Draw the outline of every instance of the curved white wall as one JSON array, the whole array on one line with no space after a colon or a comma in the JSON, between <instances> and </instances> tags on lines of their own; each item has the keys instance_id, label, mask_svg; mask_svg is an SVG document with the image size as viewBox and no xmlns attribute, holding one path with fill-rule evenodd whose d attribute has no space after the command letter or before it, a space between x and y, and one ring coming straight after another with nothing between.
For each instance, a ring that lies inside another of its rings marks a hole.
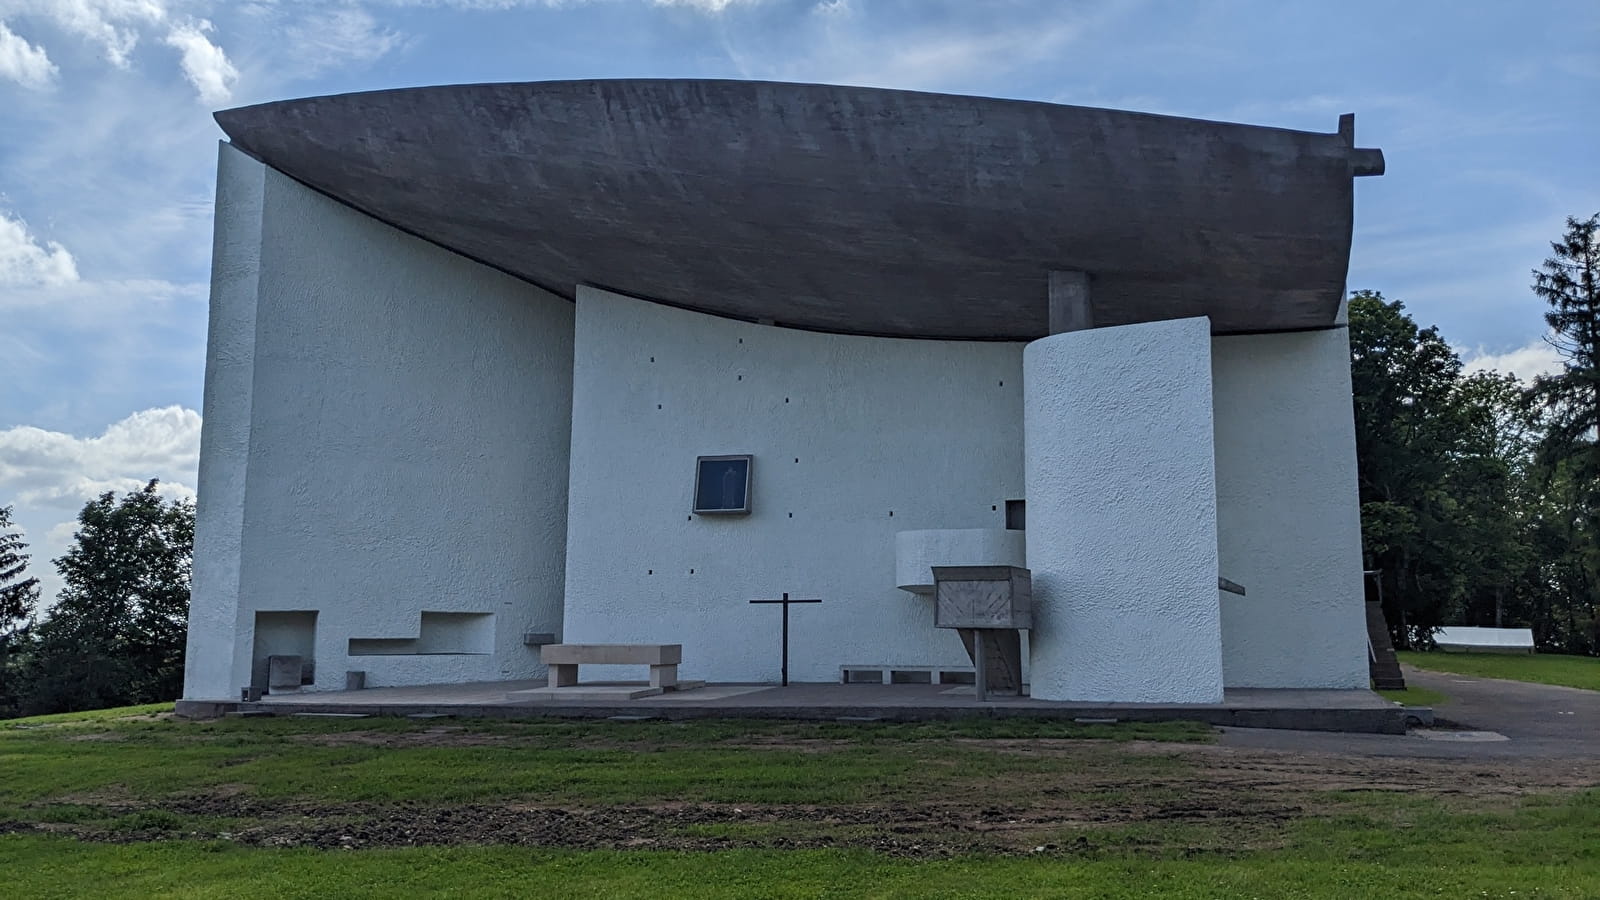
<instances>
[{"instance_id":1,"label":"curved white wall","mask_svg":"<svg viewBox=\"0 0 1600 900\"><path fill-rule=\"evenodd\" d=\"M1114 702L1221 702L1223 681L1217 587L1217 544L1209 320L1189 319L1058 334L1029 344L1024 355L1027 495L1027 549L1035 607L1031 644L1031 693L1040 699Z\"/></svg>"},{"instance_id":2,"label":"curved white wall","mask_svg":"<svg viewBox=\"0 0 1600 900\"><path fill-rule=\"evenodd\" d=\"M196 569L190 636L187 698L233 698L250 679L252 634L257 610L317 610L314 689L343 689L345 670L366 670L369 686L524 677L540 672L536 649L521 645L524 630L558 631L563 582L572 360L572 305L529 285L418 240L311 191L225 146L219 182L218 265L208 363ZM348 656L350 638L416 638L421 611L494 614L492 654Z\"/></svg>"},{"instance_id":3,"label":"curved white wall","mask_svg":"<svg viewBox=\"0 0 1600 900\"><path fill-rule=\"evenodd\" d=\"M1247 588L1246 596L1222 595L1224 670L1229 687L1366 688L1369 680L1364 619L1360 523L1347 330L1217 338L1212 342L1220 572Z\"/></svg>"},{"instance_id":4,"label":"curved white wall","mask_svg":"<svg viewBox=\"0 0 1600 900\"><path fill-rule=\"evenodd\" d=\"M935 590L932 566L1010 566L1025 568L1025 535L1023 531L1002 529L941 529L904 531L895 536L896 560L896 584L900 589L921 595L932 595Z\"/></svg>"},{"instance_id":5,"label":"curved white wall","mask_svg":"<svg viewBox=\"0 0 1600 900\"><path fill-rule=\"evenodd\" d=\"M835 682L841 665L969 665L956 633L933 628L930 603L896 588L895 534L912 529L1004 528L1004 501L1020 497L1022 486L1020 344L923 341L820 334L717 318L581 287L578 293L566 593L565 640L683 643L683 677L728 681L772 681L778 678L779 612L746 601L789 593L825 601L791 611L791 679ZM695 456L753 453L753 514L745 517L690 516Z\"/></svg>"}]
</instances>

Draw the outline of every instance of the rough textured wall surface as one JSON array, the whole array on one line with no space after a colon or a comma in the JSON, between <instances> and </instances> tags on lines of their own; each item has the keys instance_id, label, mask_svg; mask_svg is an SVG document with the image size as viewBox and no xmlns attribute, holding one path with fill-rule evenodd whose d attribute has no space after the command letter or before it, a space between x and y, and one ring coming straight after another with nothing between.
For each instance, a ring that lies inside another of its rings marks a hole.
<instances>
[{"instance_id":1,"label":"rough textured wall surface","mask_svg":"<svg viewBox=\"0 0 1600 900\"><path fill-rule=\"evenodd\" d=\"M581 287L577 307L565 633L567 641L682 643L684 677L729 681L776 681L779 667L779 611L746 601L787 593L825 601L791 610L791 679L837 681L840 665L969 665L956 633L934 629L931 602L896 588L895 534L908 529L1004 527L1004 500L1018 498L1022 490L1020 344L943 342L829 335L717 318ZM747 517L690 515L696 456L753 453L753 513Z\"/></svg>"},{"instance_id":2,"label":"rough textured wall surface","mask_svg":"<svg viewBox=\"0 0 1600 900\"><path fill-rule=\"evenodd\" d=\"M203 421L190 613L185 662L185 696L192 698L225 698L237 693L233 672L240 631L247 623L240 617L238 603L247 460L249 448L257 298L266 168L223 142L219 146Z\"/></svg>"},{"instance_id":3,"label":"rough textured wall surface","mask_svg":"<svg viewBox=\"0 0 1600 900\"><path fill-rule=\"evenodd\" d=\"M1001 529L921 530L900 532L896 536L896 583L902 590L931 595L936 587L932 571L933 566L979 566L1000 565L1026 567L1024 531Z\"/></svg>"},{"instance_id":4,"label":"rough textured wall surface","mask_svg":"<svg viewBox=\"0 0 1600 900\"><path fill-rule=\"evenodd\" d=\"M1204 317L1058 334L1029 344L1024 354L1027 509L1026 547L1035 604L1031 657L1031 694L1042 699L1123 702L1221 702L1223 684L1218 600L1216 494L1214 479L1210 324Z\"/></svg>"},{"instance_id":5,"label":"rough textured wall surface","mask_svg":"<svg viewBox=\"0 0 1600 900\"><path fill-rule=\"evenodd\" d=\"M343 689L345 670L365 670L369 686L530 676L540 671L536 649L521 645L523 630L560 630L571 393L572 305L524 283L429 245L265 170L254 327L252 391L243 394L222 383L225 345L214 338L207 361L219 374L208 383L206 418L250 422L237 593L198 593L192 619L208 622L234 603L239 632L228 681L217 681L217 666L197 667L185 693L192 698L234 696L249 679L253 618L256 610L317 610L314 689ZM416 638L422 610L494 614L493 654L348 656L349 639ZM202 460L224 460L225 441L203 441ZM225 191L217 214L234 226ZM215 542L216 557L196 564L230 566Z\"/></svg>"},{"instance_id":6,"label":"rough textured wall surface","mask_svg":"<svg viewBox=\"0 0 1600 900\"><path fill-rule=\"evenodd\" d=\"M1229 687L1366 688L1368 683L1359 510L1347 330L1304 333L1216 338L1213 343L1213 365L1220 574L1245 586L1247 596L1221 595L1224 674Z\"/></svg>"}]
</instances>

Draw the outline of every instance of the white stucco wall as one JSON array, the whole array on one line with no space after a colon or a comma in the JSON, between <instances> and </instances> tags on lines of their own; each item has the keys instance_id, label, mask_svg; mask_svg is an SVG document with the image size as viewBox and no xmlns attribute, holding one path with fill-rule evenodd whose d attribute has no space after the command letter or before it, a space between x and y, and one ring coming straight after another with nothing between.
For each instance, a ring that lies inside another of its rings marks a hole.
<instances>
[{"instance_id":1,"label":"white stucco wall","mask_svg":"<svg viewBox=\"0 0 1600 900\"><path fill-rule=\"evenodd\" d=\"M243 245L220 259L208 368L200 504L208 511L199 526L188 698L235 697L249 678L252 627L256 610L316 610L316 689L343 689L345 670L366 670L369 686L518 677L539 673L536 650L520 643L524 630L560 631L572 370L572 304L349 210L224 147L218 207L219 246ZM350 638L416 638L422 611L490 613L494 616L493 654L347 656ZM247 313L250 228L259 230L252 327ZM259 217L249 211L246 183L262 180ZM243 508L236 563L228 535ZM239 465L240 422L248 422L246 461ZM237 641L219 634L231 611ZM236 594L227 578L237 568Z\"/></svg>"},{"instance_id":2,"label":"white stucco wall","mask_svg":"<svg viewBox=\"0 0 1600 900\"><path fill-rule=\"evenodd\" d=\"M1024 531L1001 529L920 530L900 532L896 536L896 584L903 590L932 597L936 589L932 568L938 566L1005 566L1026 567Z\"/></svg>"},{"instance_id":3,"label":"white stucco wall","mask_svg":"<svg viewBox=\"0 0 1600 900\"><path fill-rule=\"evenodd\" d=\"M1368 686L1359 509L1347 330L1217 338L1212 342L1220 573L1246 587L1246 596L1221 596L1224 674L1229 687L1364 688Z\"/></svg>"},{"instance_id":4,"label":"white stucco wall","mask_svg":"<svg viewBox=\"0 0 1600 900\"><path fill-rule=\"evenodd\" d=\"M834 682L842 665L970 665L955 632L933 629L931 602L896 588L895 535L908 529L1004 527L1004 501L1022 496L1020 345L1003 343L915 341L822 334L721 319L580 287L578 292L564 640L571 642L656 642L684 644L682 677L729 681L770 681L778 679L779 612L772 606L750 606L746 601L789 593L825 601L791 611L791 679ZM753 453L753 515L741 517L690 516L696 456ZM598 666L586 679L612 675Z\"/></svg>"},{"instance_id":5,"label":"white stucco wall","mask_svg":"<svg viewBox=\"0 0 1600 900\"><path fill-rule=\"evenodd\" d=\"M249 449L257 295L266 168L221 142L219 150L208 330L208 349L203 398L202 453L199 466L195 541L191 580L191 603L185 663L185 696L223 698L237 695L233 672L242 623L238 604L247 458Z\"/></svg>"},{"instance_id":6,"label":"white stucco wall","mask_svg":"<svg viewBox=\"0 0 1600 900\"><path fill-rule=\"evenodd\" d=\"M1031 695L1042 699L1118 702L1221 702L1223 682L1217 588L1217 530L1209 320L1195 318L1059 334L1028 344L1024 359L1025 382L1027 509L1026 547L1035 605L1031 647Z\"/></svg>"}]
</instances>

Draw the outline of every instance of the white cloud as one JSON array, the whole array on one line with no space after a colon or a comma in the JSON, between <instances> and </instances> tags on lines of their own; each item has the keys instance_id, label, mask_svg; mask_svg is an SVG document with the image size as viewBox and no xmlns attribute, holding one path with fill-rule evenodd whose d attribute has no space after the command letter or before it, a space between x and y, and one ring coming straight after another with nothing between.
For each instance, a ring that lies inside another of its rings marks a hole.
<instances>
[{"instance_id":1,"label":"white cloud","mask_svg":"<svg viewBox=\"0 0 1600 900\"><path fill-rule=\"evenodd\" d=\"M39 89L48 86L58 71L43 48L32 44L9 29L5 21L0 21L0 78L11 80L27 88Z\"/></svg>"},{"instance_id":2,"label":"white cloud","mask_svg":"<svg viewBox=\"0 0 1600 900\"><path fill-rule=\"evenodd\" d=\"M1087 9L1074 6L1057 9L1040 21L1020 24L1013 18L967 16L920 26L891 28L843 0L825 0L810 7L813 14L800 27L800 34L747 34L724 40L724 50L741 77L816 82L905 89L974 91L1005 80L1021 68L1058 59L1066 48L1125 13L1124 5L1115 4ZM797 45L804 48L798 55L792 48Z\"/></svg>"},{"instance_id":3,"label":"white cloud","mask_svg":"<svg viewBox=\"0 0 1600 900\"><path fill-rule=\"evenodd\" d=\"M0 15L48 22L65 34L98 46L112 66L126 70L133 69L133 54L145 32L161 34L163 43L180 51L180 65L187 80L196 88L202 101L211 104L228 101L238 73L221 48L206 36L213 28L209 21L178 14L184 9L197 5L189 0L0 0ZM27 43L0 23L0 75L35 87L48 82L57 72L44 47Z\"/></svg>"},{"instance_id":4,"label":"white cloud","mask_svg":"<svg viewBox=\"0 0 1600 900\"><path fill-rule=\"evenodd\" d=\"M23 425L0 430L0 491L14 492L19 506L74 509L100 492L137 489L153 476L171 482L174 495L192 497L198 463L201 416L193 410L173 406L136 412L106 428L99 436L85 438Z\"/></svg>"},{"instance_id":5,"label":"white cloud","mask_svg":"<svg viewBox=\"0 0 1600 900\"><path fill-rule=\"evenodd\" d=\"M7 287L55 286L76 282L79 278L75 261L71 253L59 243L50 241L40 244L31 233L23 220L0 212L0 286Z\"/></svg>"},{"instance_id":6,"label":"white cloud","mask_svg":"<svg viewBox=\"0 0 1600 900\"><path fill-rule=\"evenodd\" d=\"M13 505L16 520L29 536L32 574L40 578L45 607L52 603L62 583L49 562L65 553L76 527L75 516L85 503L108 490L119 494L140 488L151 478L161 479L161 492L168 497L194 499L202 418L194 410L175 406L139 411L107 427L101 435L86 438L24 425L0 430L0 505Z\"/></svg>"},{"instance_id":7,"label":"white cloud","mask_svg":"<svg viewBox=\"0 0 1600 900\"><path fill-rule=\"evenodd\" d=\"M732 6L741 5L753 5L761 0L651 0L653 5L661 7L685 7L712 14L720 13Z\"/></svg>"},{"instance_id":8,"label":"white cloud","mask_svg":"<svg viewBox=\"0 0 1600 900\"><path fill-rule=\"evenodd\" d=\"M1462 352L1465 371L1469 373L1493 371L1514 375L1524 382L1529 384L1537 375L1552 374L1562 369L1562 359L1552 345L1541 337L1522 347L1498 354L1486 353L1481 346L1474 351Z\"/></svg>"},{"instance_id":9,"label":"white cloud","mask_svg":"<svg viewBox=\"0 0 1600 900\"><path fill-rule=\"evenodd\" d=\"M443 8L476 11L497 11L533 7L560 8L586 5L604 0L373 0L380 5L403 7ZM717 14L736 6L752 6L766 2L766 0L642 0L655 7L679 7L692 9L709 14ZM847 0L825 0L825 2L842 3Z\"/></svg>"},{"instance_id":10,"label":"white cloud","mask_svg":"<svg viewBox=\"0 0 1600 900\"><path fill-rule=\"evenodd\" d=\"M205 33L213 30L210 21L199 20L174 27L165 39L168 45L178 49L181 54L181 65L187 79L196 88L200 100L204 103L214 105L225 103L231 98L232 86L238 77L238 71L227 58L223 50L209 40Z\"/></svg>"},{"instance_id":11,"label":"white cloud","mask_svg":"<svg viewBox=\"0 0 1600 900\"><path fill-rule=\"evenodd\" d=\"M167 19L168 9L165 0L0 0L0 11L47 19L66 32L99 45L108 61L120 68L129 68L131 53L138 44L140 27L158 24Z\"/></svg>"},{"instance_id":12,"label":"white cloud","mask_svg":"<svg viewBox=\"0 0 1600 900\"><path fill-rule=\"evenodd\" d=\"M317 12L290 27L287 32L290 51L303 66L302 77L309 77L342 65L369 63L404 45L407 41L401 33L380 27L374 17L363 9L351 7Z\"/></svg>"}]
</instances>

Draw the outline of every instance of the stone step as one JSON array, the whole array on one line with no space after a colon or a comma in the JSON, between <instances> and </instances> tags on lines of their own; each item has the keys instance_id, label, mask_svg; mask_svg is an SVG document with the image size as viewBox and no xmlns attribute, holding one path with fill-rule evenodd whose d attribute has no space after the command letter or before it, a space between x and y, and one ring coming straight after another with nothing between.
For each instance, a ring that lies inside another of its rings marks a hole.
<instances>
[{"instance_id":1,"label":"stone step","mask_svg":"<svg viewBox=\"0 0 1600 900\"><path fill-rule=\"evenodd\" d=\"M1406 688L1405 680L1392 644L1381 605L1378 601L1366 601L1366 623L1369 647L1369 676L1377 690L1402 690Z\"/></svg>"}]
</instances>

